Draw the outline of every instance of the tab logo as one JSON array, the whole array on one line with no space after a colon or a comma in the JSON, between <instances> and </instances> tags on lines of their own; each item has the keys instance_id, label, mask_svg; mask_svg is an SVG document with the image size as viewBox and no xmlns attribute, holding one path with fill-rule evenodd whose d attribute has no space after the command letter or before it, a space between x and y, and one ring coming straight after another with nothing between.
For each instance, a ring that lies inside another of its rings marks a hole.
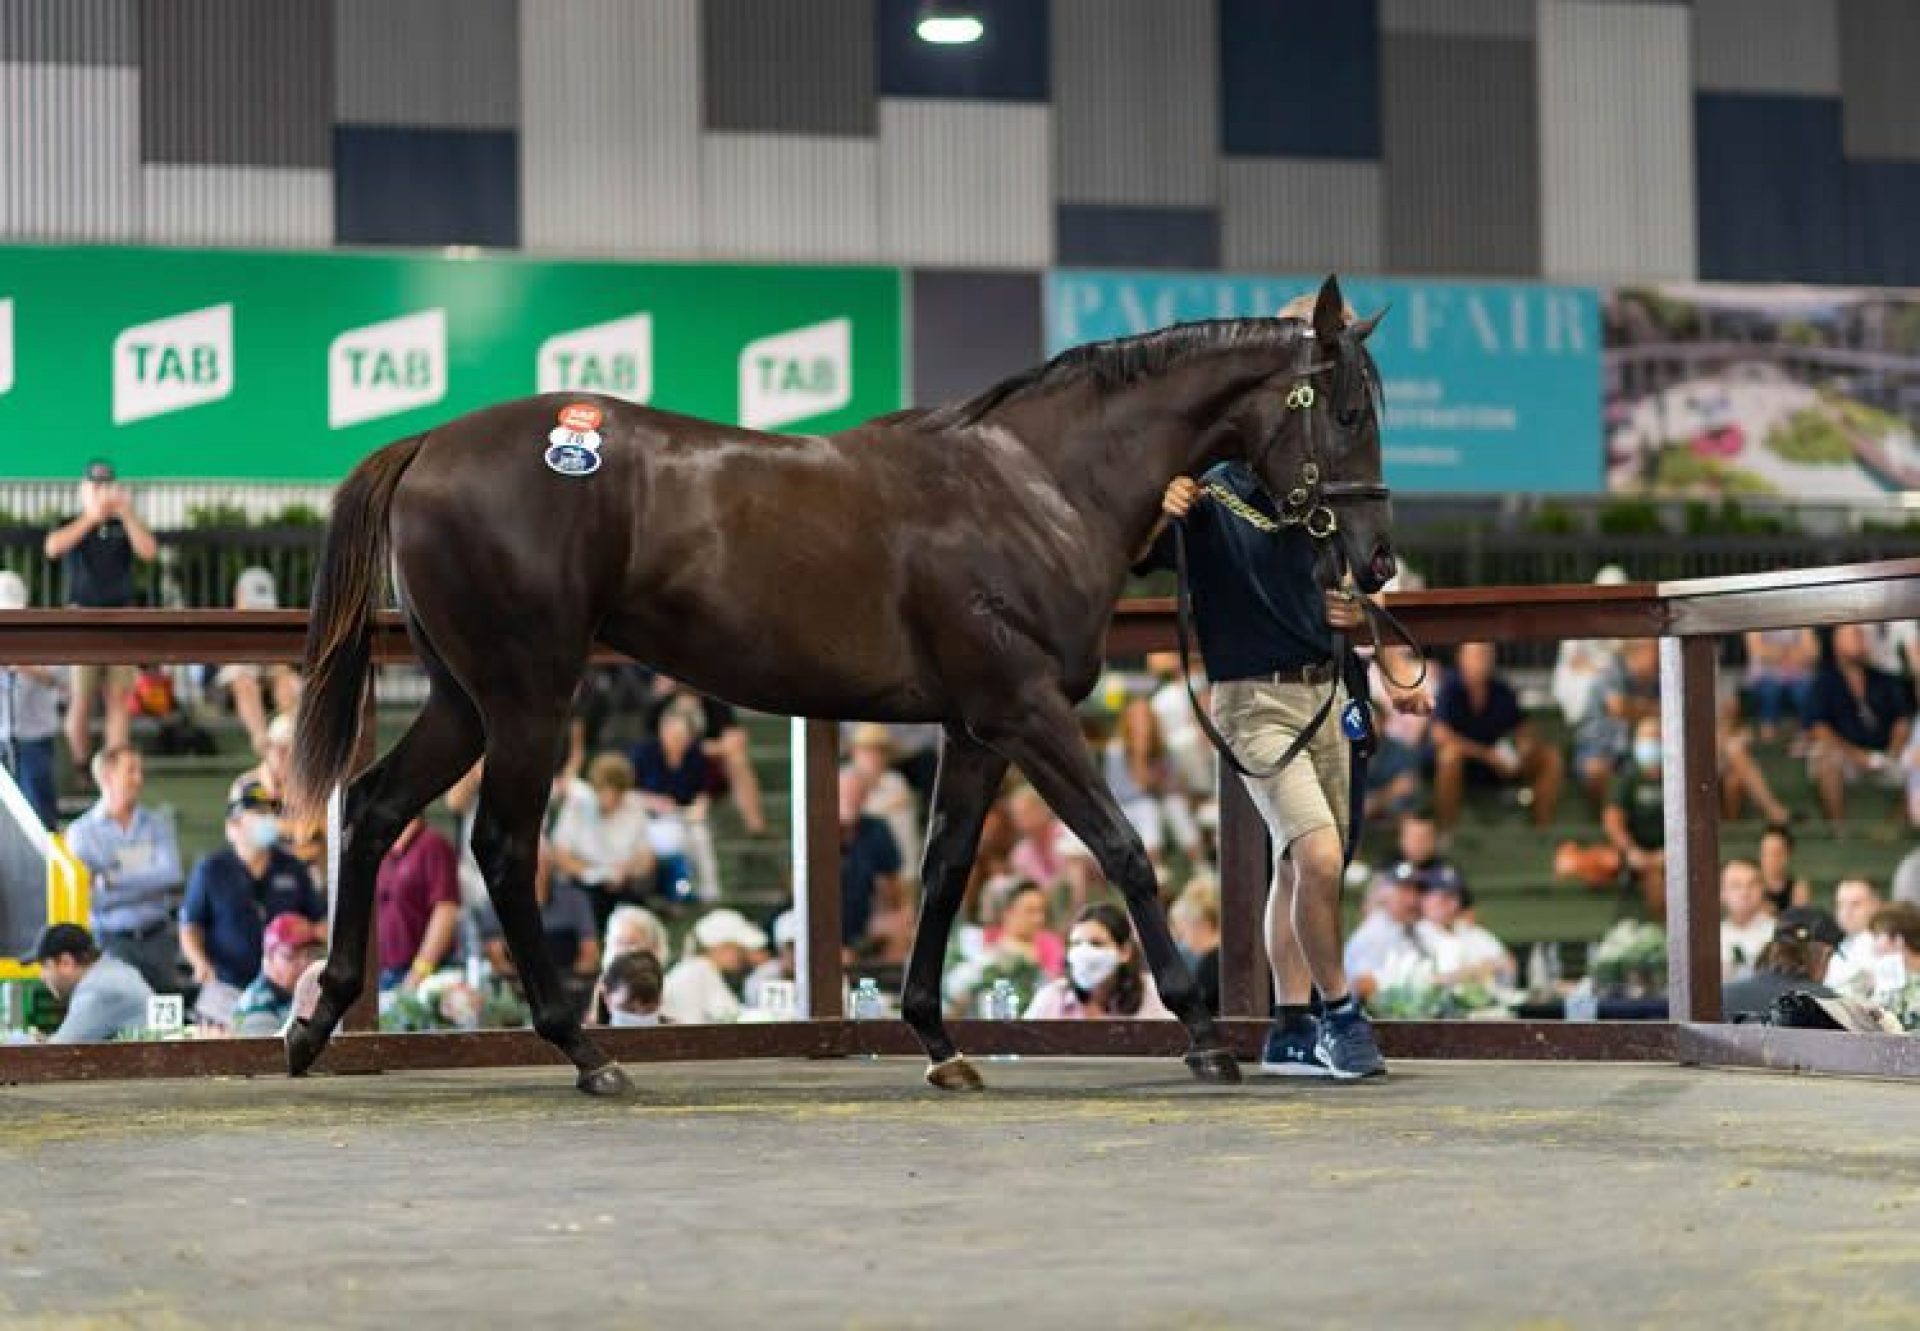
<instances>
[{"instance_id":1,"label":"tab logo","mask_svg":"<svg viewBox=\"0 0 1920 1331\"><path fill-rule=\"evenodd\" d=\"M851 321L842 318L766 337L747 344L739 359L740 423L747 428L770 429L847 406L852 395Z\"/></svg>"},{"instance_id":2,"label":"tab logo","mask_svg":"<svg viewBox=\"0 0 1920 1331\"><path fill-rule=\"evenodd\" d=\"M447 384L446 325L444 309L434 309L348 330L335 338L329 348L329 427L340 429L439 402L445 397Z\"/></svg>"},{"instance_id":3,"label":"tab logo","mask_svg":"<svg viewBox=\"0 0 1920 1331\"><path fill-rule=\"evenodd\" d=\"M652 394L652 318L647 312L558 334L544 341L537 351L537 392L589 391L618 397L637 403L646 403Z\"/></svg>"},{"instance_id":4,"label":"tab logo","mask_svg":"<svg viewBox=\"0 0 1920 1331\"><path fill-rule=\"evenodd\" d=\"M234 386L232 326L232 304L220 304L123 329L113 344L113 419L117 425L207 404L230 397Z\"/></svg>"},{"instance_id":5,"label":"tab logo","mask_svg":"<svg viewBox=\"0 0 1920 1331\"><path fill-rule=\"evenodd\" d=\"M10 392L14 382L13 298L0 298L0 396Z\"/></svg>"}]
</instances>

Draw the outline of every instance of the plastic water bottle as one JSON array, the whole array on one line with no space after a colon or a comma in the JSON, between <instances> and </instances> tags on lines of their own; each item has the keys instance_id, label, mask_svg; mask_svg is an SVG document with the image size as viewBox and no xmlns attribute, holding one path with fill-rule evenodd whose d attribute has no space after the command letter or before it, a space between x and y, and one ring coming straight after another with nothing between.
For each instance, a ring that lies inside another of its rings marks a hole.
<instances>
[{"instance_id":1,"label":"plastic water bottle","mask_svg":"<svg viewBox=\"0 0 1920 1331\"><path fill-rule=\"evenodd\" d=\"M466 984L484 997L491 979L491 966L486 956L477 921L472 911L462 911L460 929L462 948L465 954Z\"/></svg>"},{"instance_id":2,"label":"plastic water bottle","mask_svg":"<svg viewBox=\"0 0 1920 1331\"><path fill-rule=\"evenodd\" d=\"M982 1016L988 1020L1011 1021L1019 1017L1019 993L1010 979L1002 978L995 980L981 998ZM987 1056L990 1061L1016 1061L1020 1056L1015 1053L1001 1053Z\"/></svg>"},{"instance_id":3,"label":"plastic water bottle","mask_svg":"<svg viewBox=\"0 0 1920 1331\"><path fill-rule=\"evenodd\" d=\"M1590 980L1581 984L1579 988L1569 994L1565 1001L1565 1021L1597 1022L1599 1014L1599 1001Z\"/></svg>"},{"instance_id":4,"label":"plastic water bottle","mask_svg":"<svg viewBox=\"0 0 1920 1331\"><path fill-rule=\"evenodd\" d=\"M851 1007L852 1019L856 1021L878 1021L886 1018L886 1001L873 977L864 977L859 982L852 996ZM866 1061L877 1060L877 1054L870 1052L860 1056Z\"/></svg>"}]
</instances>

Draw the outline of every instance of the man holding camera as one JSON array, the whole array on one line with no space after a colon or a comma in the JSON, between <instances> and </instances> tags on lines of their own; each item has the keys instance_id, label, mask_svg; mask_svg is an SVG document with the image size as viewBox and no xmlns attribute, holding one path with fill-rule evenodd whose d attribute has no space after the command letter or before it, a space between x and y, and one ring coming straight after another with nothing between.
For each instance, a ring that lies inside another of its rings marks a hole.
<instances>
[{"instance_id":1,"label":"man holding camera","mask_svg":"<svg viewBox=\"0 0 1920 1331\"><path fill-rule=\"evenodd\" d=\"M129 491L119 483L112 463L97 459L87 466L79 491L81 514L50 532L44 542L45 556L64 565L67 605L77 608L125 608L135 603L134 561L151 562L157 555L157 540L135 513ZM94 697L104 689L104 749L124 748L129 743L130 721L127 702L136 674L133 663L79 665L74 668L73 689L66 720L66 734L76 771L86 772L91 751L91 714Z\"/></svg>"}]
</instances>

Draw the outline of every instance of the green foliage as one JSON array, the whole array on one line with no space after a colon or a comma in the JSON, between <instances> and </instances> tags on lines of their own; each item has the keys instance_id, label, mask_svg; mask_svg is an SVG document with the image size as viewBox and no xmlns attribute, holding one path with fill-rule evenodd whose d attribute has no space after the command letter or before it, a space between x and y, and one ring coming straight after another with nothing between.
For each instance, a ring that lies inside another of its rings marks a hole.
<instances>
[{"instance_id":1,"label":"green foliage","mask_svg":"<svg viewBox=\"0 0 1920 1331\"><path fill-rule=\"evenodd\" d=\"M1780 327L1778 336L1781 342L1789 346L1810 347L1825 345L1828 339L1817 326L1802 320L1789 320Z\"/></svg>"},{"instance_id":2,"label":"green foliage","mask_svg":"<svg viewBox=\"0 0 1920 1331\"><path fill-rule=\"evenodd\" d=\"M1684 510L1684 529L1689 535L1708 536L1754 536L1795 534L1799 529L1789 518L1768 514L1748 512L1735 500L1727 499L1717 506L1698 501L1689 501Z\"/></svg>"},{"instance_id":3,"label":"green foliage","mask_svg":"<svg viewBox=\"0 0 1920 1331\"><path fill-rule=\"evenodd\" d=\"M1721 459L1699 457L1683 444L1669 444L1659 453L1655 484L1659 490L1713 490L1723 494L1772 495L1779 492L1769 481L1737 468L1727 466Z\"/></svg>"},{"instance_id":4,"label":"green foliage","mask_svg":"<svg viewBox=\"0 0 1920 1331\"><path fill-rule=\"evenodd\" d=\"M1853 462L1854 451L1845 431L1835 421L1824 406L1809 406L1796 411L1768 432L1766 443L1776 454L1788 461L1811 465L1841 465Z\"/></svg>"},{"instance_id":5,"label":"green foliage","mask_svg":"<svg viewBox=\"0 0 1920 1331\"><path fill-rule=\"evenodd\" d=\"M1596 523L1599 532L1608 535L1657 535L1665 530L1659 507L1646 499L1616 499L1608 501L1598 512Z\"/></svg>"},{"instance_id":6,"label":"green foliage","mask_svg":"<svg viewBox=\"0 0 1920 1331\"><path fill-rule=\"evenodd\" d=\"M1560 502L1549 500L1544 502L1528 517L1525 529L1530 533L1542 535L1576 535L1581 533L1582 527L1578 514Z\"/></svg>"}]
</instances>

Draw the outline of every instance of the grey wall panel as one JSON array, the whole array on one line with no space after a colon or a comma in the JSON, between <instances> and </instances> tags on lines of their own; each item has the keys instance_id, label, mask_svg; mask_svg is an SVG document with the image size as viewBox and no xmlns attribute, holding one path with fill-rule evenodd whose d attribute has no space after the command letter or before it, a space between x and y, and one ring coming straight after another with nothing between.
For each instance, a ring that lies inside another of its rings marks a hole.
<instances>
[{"instance_id":1,"label":"grey wall panel","mask_svg":"<svg viewBox=\"0 0 1920 1331\"><path fill-rule=\"evenodd\" d=\"M1831 96L1839 94L1841 81L1838 0L1694 0L1694 81L1698 90Z\"/></svg>"},{"instance_id":2,"label":"grey wall panel","mask_svg":"<svg viewBox=\"0 0 1920 1331\"><path fill-rule=\"evenodd\" d=\"M141 148L143 161L154 162L325 168L330 160L333 91L332 20L330 5L311 0L264 4L251 0L145 0L140 11L141 63Z\"/></svg>"},{"instance_id":3,"label":"grey wall panel","mask_svg":"<svg viewBox=\"0 0 1920 1331\"><path fill-rule=\"evenodd\" d=\"M0 63L0 236L17 239L108 240L137 236L140 210L138 73L128 67Z\"/></svg>"},{"instance_id":4,"label":"grey wall panel","mask_svg":"<svg viewBox=\"0 0 1920 1331\"><path fill-rule=\"evenodd\" d=\"M996 267L1043 267L1051 263L1053 226L1050 159L1052 132L1048 107L1009 102L882 98L880 108L882 247L887 261Z\"/></svg>"},{"instance_id":5,"label":"grey wall panel","mask_svg":"<svg viewBox=\"0 0 1920 1331\"><path fill-rule=\"evenodd\" d=\"M910 273L910 311L914 404L925 407L968 397L1044 359L1043 300L1038 273L921 270Z\"/></svg>"},{"instance_id":6,"label":"grey wall panel","mask_svg":"<svg viewBox=\"0 0 1920 1331\"><path fill-rule=\"evenodd\" d=\"M0 0L0 61L34 61L82 64L129 65L138 61L138 41L133 0Z\"/></svg>"},{"instance_id":7,"label":"grey wall panel","mask_svg":"<svg viewBox=\"0 0 1920 1331\"><path fill-rule=\"evenodd\" d=\"M877 132L874 43L875 23L874 0L783 0L775 6L760 0L705 0L701 44L704 75L705 124L709 130L871 136Z\"/></svg>"},{"instance_id":8,"label":"grey wall panel","mask_svg":"<svg viewBox=\"0 0 1920 1331\"><path fill-rule=\"evenodd\" d=\"M490 129L516 128L519 120L519 0L334 0L335 64L335 116L338 123L386 126Z\"/></svg>"},{"instance_id":9,"label":"grey wall panel","mask_svg":"<svg viewBox=\"0 0 1920 1331\"><path fill-rule=\"evenodd\" d=\"M1687 278L1697 266L1689 9L1661 4L1577 4L1546 0L1539 13L1538 55L1543 269L1548 276L1576 280Z\"/></svg>"},{"instance_id":10,"label":"grey wall panel","mask_svg":"<svg viewBox=\"0 0 1920 1331\"><path fill-rule=\"evenodd\" d=\"M1377 163L1308 159L1228 158L1224 165L1222 221L1222 266L1232 270L1285 269L1379 271L1382 265L1381 169Z\"/></svg>"},{"instance_id":11,"label":"grey wall panel","mask_svg":"<svg viewBox=\"0 0 1920 1331\"><path fill-rule=\"evenodd\" d=\"M708 133L705 137L702 181L704 250L716 256L800 261L869 260L879 252L879 149L876 140L792 135Z\"/></svg>"},{"instance_id":12,"label":"grey wall panel","mask_svg":"<svg viewBox=\"0 0 1920 1331\"><path fill-rule=\"evenodd\" d=\"M1385 264L1394 271L1488 275L1534 275L1540 263L1537 107L1533 43L1527 41L1397 33L1384 36L1382 53Z\"/></svg>"},{"instance_id":13,"label":"grey wall panel","mask_svg":"<svg viewBox=\"0 0 1920 1331\"><path fill-rule=\"evenodd\" d=\"M1212 205L1219 198L1217 10L1212 0L1054 0L1052 52L1058 198L1067 203L1158 205Z\"/></svg>"},{"instance_id":14,"label":"grey wall panel","mask_svg":"<svg viewBox=\"0 0 1920 1331\"><path fill-rule=\"evenodd\" d=\"M1536 0L1380 0L1379 24L1383 33L1409 33L1431 35L1522 39L1532 37L1535 30Z\"/></svg>"},{"instance_id":15,"label":"grey wall panel","mask_svg":"<svg viewBox=\"0 0 1920 1331\"><path fill-rule=\"evenodd\" d=\"M1920 4L1910 0L1849 0L1840 7L1840 62L1843 105L1843 146L1847 157L1920 161L1920 98L1916 98L1916 72L1920 70Z\"/></svg>"},{"instance_id":16,"label":"grey wall panel","mask_svg":"<svg viewBox=\"0 0 1920 1331\"><path fill-rule=\"evenodd\" d=\"M333 243L334 188L331 173L325 170L159 164L143 167L143 238L154 243L231 245L273 247L324 247Z\"/></svg>"},{"instance_id":17,"label":"grey wall panel","mask_svg":"<svg viewBox=\"0 0 1920 1331\"><path fill-rule=\"evenodd\" d=\"M522 131L521 135L522 241L530 249L589 253L687 255L699 249L701 132L698 0L549 0L527 7L521 26Z\"/></svg>"}]
</instances>

